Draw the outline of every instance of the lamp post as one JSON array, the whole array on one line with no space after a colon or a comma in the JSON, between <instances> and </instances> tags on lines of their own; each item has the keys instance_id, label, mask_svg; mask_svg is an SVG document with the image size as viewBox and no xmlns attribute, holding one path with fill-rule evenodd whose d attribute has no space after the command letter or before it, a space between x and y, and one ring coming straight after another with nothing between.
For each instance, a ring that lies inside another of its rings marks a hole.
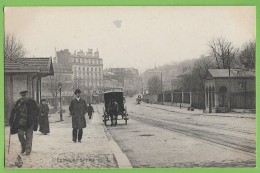
<instances>
[{"instance_id":1,"label":"lamp post","mask_svg":"<svg viewBox=\"0 0 260 173\"><path fill-rule=\"evenodd\" d=\"M62 100L61 96L62 84L61 82L58 83L58 87L60 94L60 121L63 121L62 114Z\"/></svg>"}]
</instances>

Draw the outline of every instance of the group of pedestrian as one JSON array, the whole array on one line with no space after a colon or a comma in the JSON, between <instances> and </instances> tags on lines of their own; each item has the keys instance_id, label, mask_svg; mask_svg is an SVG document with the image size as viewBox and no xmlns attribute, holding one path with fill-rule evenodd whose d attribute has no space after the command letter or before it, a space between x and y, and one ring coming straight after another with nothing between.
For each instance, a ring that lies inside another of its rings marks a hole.
<instances>
[{"instance_id":1,"label":"group of pedestrian","mask_svg":"<svg viewBox=\"0 0 260 173\"><path fill-rule=\"evenodd\" d=\"M30 155L32 148L33 131L37 131L39 124L39 130L43 135L47 135L50 131L49 124L49 108L47 103L45 99L42 99L39 106L34 99L28 97L28 91L21 91L20 94L21 97L16 102L11 112L9 120L10 128L10 135L14 134L18 134L18 138L21 144L21 154L26 153L26 155ZM87 112L90 120L94 111L94 110L90 103L88 107L86 101L80 97L81 91L77 88L74 93L76 97L71 102L69 108L70 114L72 117L72 140L76 143L77 141L81 143L83 132L83 128L87 127L86 126L86 122L85 115Z\"/></svg>"}]
</instances>

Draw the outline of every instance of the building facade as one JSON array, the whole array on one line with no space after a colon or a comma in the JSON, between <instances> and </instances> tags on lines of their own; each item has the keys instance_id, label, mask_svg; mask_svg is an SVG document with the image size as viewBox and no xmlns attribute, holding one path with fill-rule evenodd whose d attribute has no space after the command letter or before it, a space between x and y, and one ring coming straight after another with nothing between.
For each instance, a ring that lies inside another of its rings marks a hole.
<instances>
[{"instance_id":1,"label":"building facade","mask_svg":"<svg viewBox=\"0 0 260 173\"><path fill-rule=\"evenodd\" d=\"M71 79L72 86L72 90L79 88L83 91L87 93L90 91L91 92L99 90L103 88L103 61L99 56L99 51L93 52L93 49L87 49L89 50L85 52L82 50L78 51L74 51L74 53L71 53L68 49L64 49L56 52L56 56L57 56L54 61L58 64L67 64L68 69L70 69L72 74Z\"/></svg>"},{"instance_id":2,"label":"building facade","mask_svg":"<svg viewBox=\"0 0 260 173\"><path fill-rule=\"evenodd\" d=\"M247 71L240 69L230 69L230 74L228 69L209 69L207 77L205 83L205 105L206 109L205 111L210 113L213 112L227 112L231 111L235 109L244 109L242 110L250 109L254 110L256 107L256 94L255 75L255 71Z\"/></svg>"},{"instance_id":3,"label":"building facade","mask_svg":"<svg viewBox=\"0 0 260 173\"><path fill-rule=\"evenodd\" d=\"M136 94L140 92L141 84L141 83L138 70L133 68L109 68L104 70L104 83L106 79L106 86L105 84L104 87L106 88L110 87L107 84L112 84L114 88L122 88L124 91L125 95L132 95Z\"/></svg>"},{"instance_id":4,"label":"building facade","mask_svg":"<svg viewBox=\"0 0 260 173\"><path fill-rule=\"evenodd\" d=\"M101 90L103 87L103 61L99 56L99 54L98 49L94 54L92 49L88 49L86 53L81 50L78 52L75 51L74 54L71 54L70 58L72 66L72 70L73 74L72 78L74 85L74 89L79 88L80 88L84 91L90 91L92 92Z\"/></svg>"}]
</instances>

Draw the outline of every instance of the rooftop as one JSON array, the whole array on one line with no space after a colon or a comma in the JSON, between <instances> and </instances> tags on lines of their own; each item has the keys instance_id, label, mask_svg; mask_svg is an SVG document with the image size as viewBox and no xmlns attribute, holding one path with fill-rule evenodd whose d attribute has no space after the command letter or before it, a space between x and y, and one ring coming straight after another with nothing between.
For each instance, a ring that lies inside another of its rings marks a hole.
<instances>
[{"instance_id":1,"label":"rooftop","mask_svg":"<svg viewBox=\"0 0 260 173\"><path fill-rule=\"evenodd\" d=\"M255 77L255 71L248 71L240 69L230 69L230 77L243 77L241 78L250 77ZM214 78L228 78L229 76L229 69L208 69L210 75Z\"/></svg>"},{"instance_id":2,"label":"rooftop","mask_svg":"<svg viewBox=\"0 0 260 173\"><path fill-rule=\"evenodd\" d=\"M14 58L10 59L5 59L4 63L4 67L5 73L26 72L30 72L41 73L47 75L53 75L54 73L53 67L52 60L51 58Z\"/></svg>"}]
</instances>

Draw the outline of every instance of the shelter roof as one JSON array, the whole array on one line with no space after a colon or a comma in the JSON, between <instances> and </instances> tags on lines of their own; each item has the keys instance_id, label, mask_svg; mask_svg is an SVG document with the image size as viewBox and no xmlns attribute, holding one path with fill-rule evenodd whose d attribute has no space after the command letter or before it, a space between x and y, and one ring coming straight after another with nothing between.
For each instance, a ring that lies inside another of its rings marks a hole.
<instances>
[{"instance_id":1,"label":"shelter roof","mask_svg":"<svg viewBox=\"0 0 260 173\"><path fill-rule=\"evenodd\" d=\"M5 73L29 73L27 72L36 73L41 73L41 74L46 76L49 75L54 75L54 71L53 67L52 60L51 58L14 58L10 59L5 59L4 64Z\"/></svg>"}]
</instances>

